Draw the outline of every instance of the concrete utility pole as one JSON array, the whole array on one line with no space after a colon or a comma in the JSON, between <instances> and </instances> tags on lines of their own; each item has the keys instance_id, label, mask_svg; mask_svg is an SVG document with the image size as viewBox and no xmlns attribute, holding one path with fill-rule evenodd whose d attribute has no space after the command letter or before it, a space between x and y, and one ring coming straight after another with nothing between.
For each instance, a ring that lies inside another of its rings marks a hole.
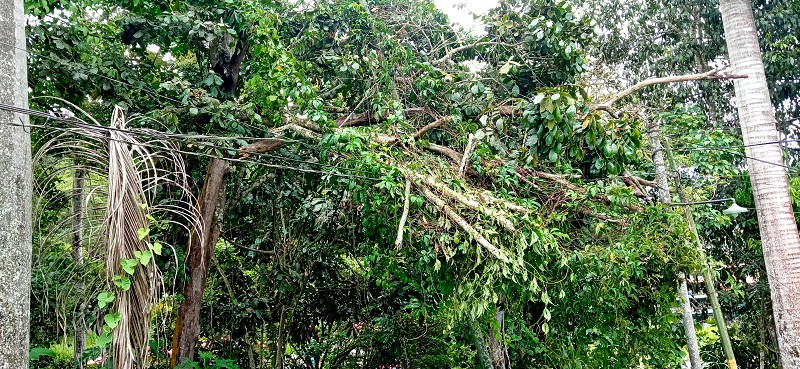
<instances>
[{"instance_id":1,"label":"concrete utility pole","mask_svg":"<svg viewBox=\"0 0 800 369\"><path fill-rule=\"evenodd\" d=\"M27 116L0 110L0 369L28 369L31 259L32 238L31 221L32 193L32 177L30 135L27 128L18 125L28 123ZM27 74L23 4L23 0L0 0L0 103L27 108Z\"/></svg>"}]
</instances>

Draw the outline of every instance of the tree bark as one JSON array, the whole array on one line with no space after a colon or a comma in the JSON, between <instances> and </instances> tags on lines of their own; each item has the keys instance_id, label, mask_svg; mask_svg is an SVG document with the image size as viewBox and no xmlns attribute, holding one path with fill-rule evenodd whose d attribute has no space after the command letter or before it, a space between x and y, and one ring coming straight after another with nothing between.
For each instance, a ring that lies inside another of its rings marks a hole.
<instances>
[{"instance_id":1,"label":"tree bark","mask_svg":"<svg viewBox=\"0 0 800 369\"><path fill-rule=\"evenodd\" d=\"M183 294L184 298L179 309L175 324L170 367L174 368L179 362L190 361L194 358L194 351L199 335L199 320L203 294L215 245L219 239L226 206L226 186L228 177L231 171L231 162L223 158L215 158L210 161L203 188L197 206L199 219L198 223L192 231L188 247L188 263L190 279L184 287ZM251 154L259 154L277 150L285 145L285 141L278 139L265 139L251 144L239 150L239 155L245 157Z\"/></svg>"},{"instance_id":2,"label":"tree bark","mask_svg":"<svg viewBox=\"0 0 800 369\"><path fill-rule=\"evenodd\" d=\"M721 0L720 5L729 56L733 68L736 72L749 74L749 79L738 80L734 83L737 105L755 202L771 296L780 356L784 368L800 368L800 278L800 241L789 194L787 175L781 167L769 163L783 163L779 140L774 111L772 106L750 0Z\"/></svg>"},{"instance_id":3,"label":"tree bark","mask_svg":"<svg viewBox=\"0 0 800 369\"><path fill-rule=\"evenodd\" d=\"M468 325L469 335L472 341L476 351L476 369L493 369L492 361L485 341L483 335L483 331L480 326L474 320L470 319Z\"/></svg>"},{"instance_id":4,"label":"tree bark","mask_svg":"<svg viewBox=\"0 0 800 369\"><path fill-rule=\"evenodd\" d=\"M84 204L84 191L86 171L78 166L81 165L76 161L76 168L74 172L72 199L72 255L74 264L79 268L84 264L83 247L83 226ZM74 331L74 357L78 369L85 369L85 362L83 358L86 343L85 336L86 327L85 318L85 312L86 304L85 299L81 298L73 317ZM85 286L82 282L78 282L75 289L82 294Z\"/></svg>"},{"instance_id":5,"label":"tree bark","mask_svg":"<svg viewBox=\"0 0 800 369\"><path fill-rule=\"evenodd\" d=\"M695 324L692 313L693 313L688 293L688 289L685 275L681 273L680 276L681 280L679 284L679 297L681 301L682 319L683 326L686 339L687 349L691 369L699 369L703 368L703 362L700 356L698 341L696 333Z\"/></svg>"},{"instance_id":6,"label":"tree bark","mask_svg":"<svg viewBox=\"0 0 800 369\"><path fill-rule=\"evenodd\" d=\"M220 158L213 158L210 162L202 192L199 199L198 208L200 223L192 230L188 250L188 262L190 279L184 287L183 292L184 299L181 303L173 337L173 347L170 366L174 367L179 362L191 361L194 357L194 352L200 332L200 313L203 293L207 279L212 254L220 233L224 214L221 210L225 208L225 189L228 176L231 170L230 162Z\"/></svg>"},{"instance_id":7,"label":"tree bark","mask_svg":"<svg viewBox=\"0 0 800 369\"><path fill-rule=\"evenodd\" d=\"M505 298L501 295L496 305L495 314L495 320L498 326L497 331L494 328L490 329L489 338L489 344L492 362L494 369L509 369L511 368L509 355L503 338L504 334L505 313L502 306Z\"/></svg>"},{"instance_id":8,"label":"tree bark","mask_svg":"<svg viewBox=\"0 0 800 369\"><path fill-rule=\"evenodd\" d=\"M16 125L29 123L27 116L0 110L0 220L0 306L0 369L13 369L28 368L31 264L32 242L31 216L32 206L32 177L30 135L27 129ZM0 1L0 85L0 103L27 108L27 76L23 4L22 0Z\"/></svg>"}]
</instances>

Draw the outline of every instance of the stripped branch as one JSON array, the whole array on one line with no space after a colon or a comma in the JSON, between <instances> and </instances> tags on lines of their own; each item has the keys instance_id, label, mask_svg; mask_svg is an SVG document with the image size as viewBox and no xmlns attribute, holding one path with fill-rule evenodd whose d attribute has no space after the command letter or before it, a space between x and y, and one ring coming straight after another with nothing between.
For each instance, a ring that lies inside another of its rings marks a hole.
<instances>
[{"instance_id":1,"label":"stripped branch","mask_svg":"<svg viewBox=\"0 0 800 369\"><path fill-rule=\"evenodd\" d=\"M358 126L370 125L384 119L389 116L391 112L387 111L383 116L376 116L374 112L367 112L353 116L352 114L338 118L335 122L335 125L340 128ZM423 107L415 107L413 108L408 108L403 110L403 114L407 118L424 114L428 111Z\"/></svg>"},{"instance_id":2,"label":"stripped branch","mask_svg":"<svg viewBox=\"0 0 800 369\"><path fill-rule=\"evenodd\" d=\"M482 212L487 216L498 221L507 231L514 233L516 230L512 222L507 218L505 216L494 210L482 205L476 201L468 198L462 194L451 189L444 184L435 180L429 176L425 177L416 173L415 176L423 181L423 183L435 189L447 197L452 199L463 205L476 211Z\"/></svg>"},{"instance_id":3,"label":"stripped branch","mask_svg":"<svg viewBox=\"0 0 800 369\"><path fill-rule=\"evenodd\" d=\"M452 116L448 116L437 120L423 127L412 136L416 139L419 139L424 133L434 128L437 128L448 123L452 122Z\"/></svg>"},{"instance_id":4,"label":"stripped branch","mask_svg":"<svg viewBox=\"0 0 800 369\"><path fill-rule=\"evenodd\" d=\"M472 237L474 240L491 254L501 261L508 261L508 257L504 255L502 251L495 246L484 237L473 227L452 208L445 203L445 201L436 195L426 186L419 186L424 196L456 224Z\"/></svg>"},{"instance_id":5,"label":"stripped branch","mask_svg":"<svg viewBox=\"0 0 800 369\"><path fill-rule=\"evenodd\" d=\"M590 216L601 220L620 225L627 225L627 222L623 219L616 219L600 213L596 213L590 209L582 206L579 210L582 214Z\"/></svg>"},{"instance_id":6,"label":"stripped branch","mask_svg":"<svg viewBox=\"0 0 800 369\"><path fill-rule=\"evenodd\" d=\"M524 176L525 175L531 175L535 177L552 181L558 183L568 190L584 195L586 194L586 191L582 188L570 182L562 176L533 170L526 170L518 167L517 171ZM640 206L635 204L623 206L637 212L642 212L644 209ZM607 197L600 196L594 196L595 199L605 204L611 204Z\"/></svg>"},{"instance_id":7,"label":"stripped branch","mask_svg":"<svg viewBox=\"0 0 800 369\"><path fill-rule=\"evenodd\" d=\"M408 215L410 206L410 200L411 180L408 178L406 178L405 183L404 202L403 211L399 222L396 241L395 244L397 250L399 251L402 245L404 230Z\"/></svg>"},{"instance_id":8,"label":"stripped branch","mask_svg":"<svg viewBox=\"0 0 800 369\"><path fill-rule=\"evenodd\" d=\"M473 149L476 144L474 137L474 135L470 134L468 140L467 144L457 171L459 177L463 177L466 168L468 164L469 160L470 151Z\"/></svg>"},{"instance_id":9,"label":"stripped branch","mask_svg":"<svg viewBox=\"0 0 800 369\"><path fill-rule=\"evenodd\" d=\"M747 75L724 73L728 66L724 66L704 73L665 77L654 77L646 79L614 95L608 100L602 103L590 106L591 111L599 110L606 111L616 118L616 112L612 109L612 105L619 100L643 88L654 85L680 82L725 79L738 79L747 78Z\"/></svg>"}]
</instances>

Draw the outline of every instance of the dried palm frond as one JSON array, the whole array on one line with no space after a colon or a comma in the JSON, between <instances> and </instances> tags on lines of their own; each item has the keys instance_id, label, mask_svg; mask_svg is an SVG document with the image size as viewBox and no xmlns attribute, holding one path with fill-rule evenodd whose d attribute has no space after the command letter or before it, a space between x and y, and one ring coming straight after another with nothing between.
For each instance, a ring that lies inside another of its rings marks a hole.
<instances>
[{"instance_id":1,"label":"dried palm frond","mask_svg":"<svg viewBox=\"0 0 800 369\"><path fill-rule=\"evenodd\" d=\"M112 352L114 368L123 369L145 368L149 366L150 312L159 295L162 279L154 261L141 255L153 255L152 247L147 235L152 217L159 218L166 212L177 214L183 221L171 221L190 230L199 222L188 183L183 161L176 146L170 141L160 137L158 132L144 129L128 130L122 107L114 107L110 127L104 127L80 109L67 103L88 117L91 123L74 117L52 131L44 133L41 146L34 158L34 163L45 167L37 182L38 198L37 209L45 209L48 202L63 196L53 184L69 172L76 169L87 172L89 177L95 179L86 192L86 205L84 219L94 225L90 230L100 228L100 232L83 237L95 242L86 249L101 246L104 252L99 252L104 258L106 281L104 289L114 291L115 297L113 311L120 314L119 322L113 330ZM40 239L40 244L45 244L63 236L63 227L54 227L52 231ZM165 187L182 192L182 198L157 201L156 195L176 191L163 191ZM118 276L130 279L130 288L126 291L116 286L113 279ZM123 266L123 262L130 263L138 261L131 275ZM97 199L105 199L105 206L97 206Z\"/></svg>"}]
</instances>

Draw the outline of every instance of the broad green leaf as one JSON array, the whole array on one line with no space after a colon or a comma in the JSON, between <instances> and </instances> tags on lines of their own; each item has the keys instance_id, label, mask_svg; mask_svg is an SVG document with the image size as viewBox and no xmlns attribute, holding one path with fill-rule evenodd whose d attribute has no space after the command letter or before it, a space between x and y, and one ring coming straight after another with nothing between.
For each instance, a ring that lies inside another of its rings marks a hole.
<instances>
[{"instance_id":1,"label":"broad green leaf","mask_svg":"<svg viewBox=\"0 0 800 369\"><path fill-rule=\"evenodd\" d=\"M134 254L135 256L139 261L142 265L148 265L152 257L152 252L148 250L144 250L146 251L135 251Z\"/></svg>"},{"instance_id":2,"label":"broad green leaf","mask_svg":"<svg viewBox=\"0 0 800 369\"><path fill-rule=\"evenodd\" d=\"M120 275L116 275L113 280L114 284L119 288L125 291L129 290L131 286L131 282L129 278L125 276Z\"/></svg>"},{"instance_id":3,"label":"broad green leaf","mask_svg":"<svg viewBox=\"0 0 800 369\"><path fill-rule=\"evenodd\" d=\"M43 356L45 356L54 357L56 353L53 351L47 348L41 347L35 347L30 349L29 354L29 360L33 361L37 361L38 360Z\"/></svg>"},{"instance_id":4,"label":"broad green leaf","mask_svg":"<svg viewBox=\"0 0 800 369\"><path fill-rule=\"evenodd\" d=\"M121 265L124 271L130 275L134 275L135 267L139 264L139 260L135 258L131 259L122 259L121 261Z\"/></svg>"},{"instance_id":5,"label":"broad green leaf","mask_svg":"<svg viewBox=\"0 0 800 369\"><path fill-rule=\"evenodd\" d=\"M138 239L141 240L148 236L150 231L149 228L139 228L137 231Z\"/></svg>"},{"instance_id":6,"label":"broad green leaf","mask_svg":"<svg viewBox=\"0 0 800 369\"><path fill-rule=\"evenodd\" d=\"M115 312L113 313L109 313L104 315L104 321L109 328L113 329L118 325L120 320L121 320L121 313L119 312Z\"/></svg>"},{"instance_id":7,"label":"broad green leaf","mask_svg":"<svg viewBox=\"0 0 800 369\"><path fill-rule=\"evenodd\" d=\"M115 294L112 292L102 292L97 296L98 304L98 308L102 309L103 308L115 300Z\"/></svg>"},{"instance_id":8,"label":"broad green leaf","mask_svg":"<svg viewBox=\"0 0 800 369\"><path fill-rule=\"evenodd\" d=\"M161 255L163 247L163 245L158 242L155 242L151 244L151 248L154 254L155 253L157 255Z\"/></svg>"}]
</instances>

